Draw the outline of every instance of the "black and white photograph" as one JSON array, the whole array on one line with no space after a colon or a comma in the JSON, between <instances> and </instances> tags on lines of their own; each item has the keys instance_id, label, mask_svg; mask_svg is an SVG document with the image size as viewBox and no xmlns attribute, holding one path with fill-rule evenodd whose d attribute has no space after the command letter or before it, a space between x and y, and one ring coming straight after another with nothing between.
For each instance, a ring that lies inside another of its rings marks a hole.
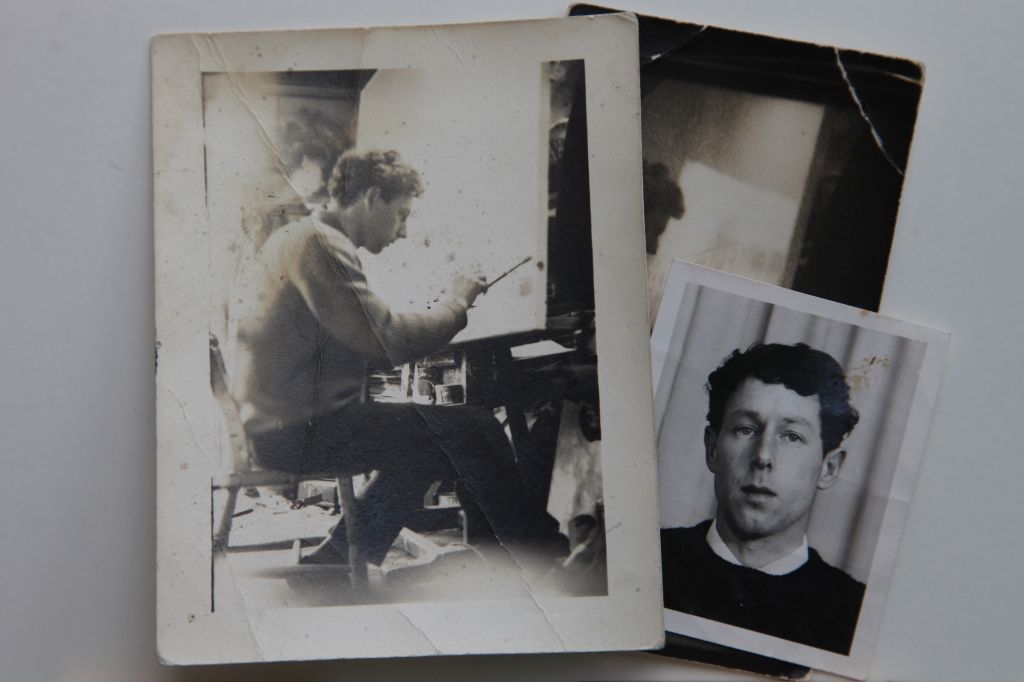
<instances>
[{"instance_id":1,"label":"black and white photograph","mask_svg":"<svg viewBox=\"0 0 1024 682\"><path fill-rule=\"evenodd\" d=\"M666 626L669 631L767 657L855 677L866 675L907 506L927 432L928 414L941 371L946 342L945 334L676 260L671 272L652 342L661 506L661 537Z\"/></svg>"},{"instance_id":2,"label":"black and white photograph","mask_svg":"<svg viewBox=\"0 0 1024 682\"><path fill-rule=\"evenodd\" d=\"M201 416L191 415L184 394L160 384L157 398L171 413L161 429L162 501L160 596L164 614L189 603L188 616L166 628L166 658L177 662L656 647L662 639L656 564L636 572L635 556L658 556L652 434L645 430L651 407L645 338L642 236L618 228L641 221L638 78L626 61L607 67L613 53L635 57L635 21L614 15L596 23L579 19L468 27L436 27L324 34L306 42L298 33L173 36L154 43L154 64L184 71L194 109L170 118L182 88L158 87L153 114L169 118L179 137L156 130L156 142L184 155L190 187L157 164L158 272L185 275L196 291L158 290L158 373L203 394ZM237 644L204 649L191 634L227 622ZM202 209L202 228L189 244L175 227L190 204ZM594 270L599 244L615 277L613 298ZM612 107L592 105L610 90L629 94ZM194 353L204 327L206 367ZM178 61L159 55L162 47L185 55Z\"/></svg>"},{"instance_id":3,"label":"black and white photograph","mask_svg":"<svg viewBox=\"0 0 1024 682\"><path fill-rule=\"evenodd\" d=\"M669 270L675 258L872 311L879 309L924 79L921 63L844 47L806 42L639 14L645 237L647 255L649 323L653 329ZM807 668L668 634L665 654L777 676L799 678L811 673ZM574 15L614 11L581 3L571 8Z\"/></svg>"},{"instance_id":4,"label":"black and white photograph","mask_svg":"<svg viewBox=\"0 0 1024 682\"><path fill-rule=\"evenodd\" d=\"M589 245L589 214L560 210L564 195L587 194L584 61L542 63L521 78L548 100L548 119L528 122L551 130L548 188L547 220L536 221L536 179L496 197L465 197L466 206L450 200L463 194L474 167L444 168L458 159L435 147L473 143L495 122L477 107L463 113L475 129L459 125L447 140L423 133L451 108L444 98L466 85L462 73L423 69L210 75L203 78L209 184L239 191L245 218L217 235L232 242L214 261L239 264L225 269L224 320L215 319L213 368L224 367L225 408L249 447L226 480L214 482L219 519L213 549L229 553L241 585L253 584L283 605L438 599L443 576L460 584L447 598L495 597L503 587L521 591L520 567L537 562L541 589L568 596L606 595L600 455L600 420L591 272L568 271L562 254ZM254 551L284 542L297 526L294 512L309 506L338 517L328 537L309 549L305 537L293 541L296 565L324 568L322 575L298 568L290 581L240 580L249 564L280 576L281 553ZM231 225L237 201L217 199L214 223ZM505 157L510 167L530 167L539 146ZM395 589L371 593L367 564ZM337 589L338 575L351 577L354 595ZM240 140L239 121L252 120L249 142ZM286 474L275 494L269 469ZM493 568L504 565L509 579L501 581ZM213 608L220 576L215 561ZM275 173L275 160L286 163L286 174ZM561 309L547 314L557 292ZM264 132L271 132L271 145L260 144ZM498 552L481 564L490 545Z\"/></svg>"},{"instance_id":5,"label":"black and white photograph","mask_svg":"<svg viewBox=\"0 0 1024 682\"><path fill-rule=\"evenodd\" d=\"M717 27L639 15L646 242L648 255L649 315L652 329L672 259L677 258L875 312L879 308L924 78L922 65L909 60L856 50L854 46L819 45ZM613 11L588 5L576 5L573 14Z\"/></svg>"}]
</instances>

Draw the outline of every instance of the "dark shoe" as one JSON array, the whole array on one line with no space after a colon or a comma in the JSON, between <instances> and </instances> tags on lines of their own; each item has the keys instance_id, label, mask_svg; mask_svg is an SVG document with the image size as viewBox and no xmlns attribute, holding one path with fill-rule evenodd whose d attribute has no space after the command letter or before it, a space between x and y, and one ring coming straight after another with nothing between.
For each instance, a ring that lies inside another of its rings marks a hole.
<instances>
[{"instance_id":1,"label":"dark shoe","mask_svg":"<svg viewBox=\"0 0 1024 682\"><path fill-rule=\"evenodd\" d=\"M301 565L317 565L348 566L348 553L347 549L343 551L336 547L333 542L331 537L330 536L311 552L304 556L300 556L298 563Z\"/></svg>"}]
</instances>

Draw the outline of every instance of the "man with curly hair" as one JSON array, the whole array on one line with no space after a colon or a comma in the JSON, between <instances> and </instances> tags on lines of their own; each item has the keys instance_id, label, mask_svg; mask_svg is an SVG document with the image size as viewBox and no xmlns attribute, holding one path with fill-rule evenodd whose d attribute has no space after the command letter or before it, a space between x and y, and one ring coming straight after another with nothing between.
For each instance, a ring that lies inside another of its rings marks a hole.
<instances>
[{"instance_id":1,"label":"man with curly hair","mask_svg":"<svg viewBox=\"0 0 1024 682\"><path fill-rule=\"evenodd\" d=\"M830 355L803 344L756 344L743 353L736 349L708 378L709 407L704 435L706 465L713 474L717 509L715 517L691 528L662 529L663 572L665 607L843 654L849 652L865 586L826 562L808 544L806 533L815 496L835 483L847 453L839 446L858 422L858 414L849 401L849 388L842 368Z\"/></svg>"},{"instance_id":2,"label":"man with curly hair","mask_svg":"<svg viewBox=\"0 0 1024 682\"><path fill-rule=\"evenodd\" d=\"M244 263L235 289L233 317L237 320L236 367L232 391L257 458L264 466L300 474L379 472L359 501L359 544L369 562L380 564L408 517L422 507L425 493L434 480L444 477L456 478L480 508L497 538L508 548L550 542L556 524L541 511L524 507L525 493L508 439L491 412L468 407L442 407L364 402L361 393L368 364L388 368L438 351L467 324L467 312L487 284L482 275L458 276L445 299L420 313L394 313L368 286L357 251L360 247L375 255L406 234L406 223L413 201L423 190L418 172L402 162L394 151L343 154L335 165L328 184L329 200L312 215L277 229L253 258ZM312 563L345 563L348 552L344 524L339 524L325 543L302 561Z\"/></svg>"}]
</instances>

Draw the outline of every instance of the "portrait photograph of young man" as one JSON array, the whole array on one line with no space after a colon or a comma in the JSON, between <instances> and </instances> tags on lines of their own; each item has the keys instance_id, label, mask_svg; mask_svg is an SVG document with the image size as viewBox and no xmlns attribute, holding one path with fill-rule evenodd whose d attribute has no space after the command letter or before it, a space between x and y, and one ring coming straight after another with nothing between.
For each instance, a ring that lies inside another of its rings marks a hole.
<instances>
[{"instance_id":1,"label":"portrait photograph of young man","mask_svg":"<svg viewBox=\"0 0 1024 682\"><path fill-rule=\"evenodd\" d=\"M848 652L865 586L826 561L808 544L807 529L816 495L836 483L846 455L840 444L856 423L859 415L849 402L849 388L840 365L829 355L803 344L757 344L744 351L735 351L708 378L709 408L704 436L707 469L713 474L717 510L714 517L689 528L662 529L663 576L666 608L686 612L839 653Z\"/></svg>"},{"instance_id":2,"label":"portrait photograph of young man","mask_svg":"<svg viewBox=\"0 0 1024 682\"><path fill-rule=\"evenodd\" d=\"M929 337L914 326L794 292L676 261L668 282L652 340L660 492L662 569L667 631L778 661L857 676L870 655L909 493L922 434L909 424L922 409L920 395L931 360Z\"/></svg>"}]
</instances>

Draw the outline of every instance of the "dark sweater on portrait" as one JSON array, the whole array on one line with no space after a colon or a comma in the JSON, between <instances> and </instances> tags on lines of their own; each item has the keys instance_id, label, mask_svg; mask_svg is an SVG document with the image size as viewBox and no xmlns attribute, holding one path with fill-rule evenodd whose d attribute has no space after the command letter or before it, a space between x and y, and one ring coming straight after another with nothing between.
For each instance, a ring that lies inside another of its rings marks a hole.
<instances>
[{"instance_id":1,"label":"dark sweater on portrait","mask_svg":"<svg viewBox=\"0 0 1024 682\"><path fill-rule=\"evenodd\" d=\"M865 586L841 570L826 563L814 549L810 549L808 561L793 572L778 576L730 563L717 556L707 544L706 536L712 521L708 520L691 528L662 529L661 534L665 607L709 619L845 655L849 652Z\"/></svg>"}]
</instances>

